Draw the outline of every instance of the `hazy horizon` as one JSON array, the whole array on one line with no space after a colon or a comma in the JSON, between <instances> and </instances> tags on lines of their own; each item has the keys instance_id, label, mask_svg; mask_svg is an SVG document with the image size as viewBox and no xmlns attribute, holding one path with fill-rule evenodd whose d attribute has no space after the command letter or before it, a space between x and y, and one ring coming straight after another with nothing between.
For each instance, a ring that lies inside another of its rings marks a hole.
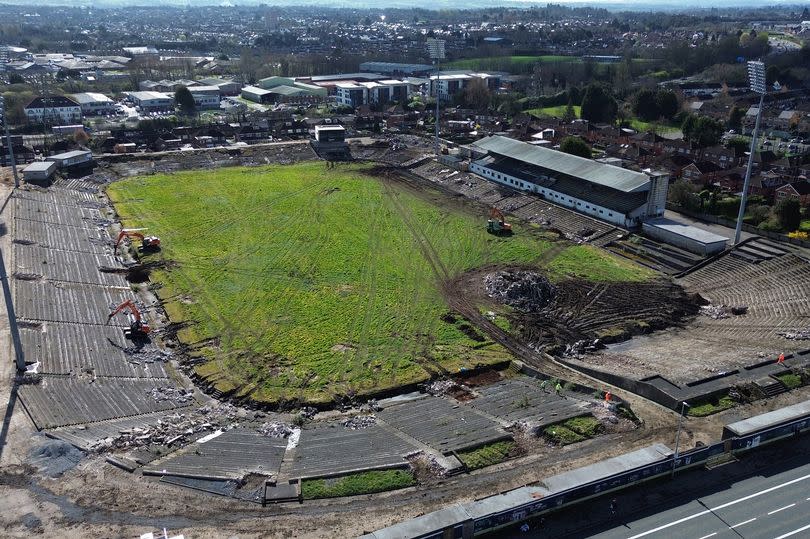
<instances>
[{"instance_id":1,"label":"hazy horizon","mask_svg":"<svg viewBox=\"0 0 810 539\"><path fill-rule=\"evenodd\" d=\"M123 7L156 6L192 7L219 6L227 7L238 6L252 7L262 4L270 6L290 7L295 6L316 6L339 8L368 9L416 8L433 10L446 9L484 9L490 7L543 7L549 4L577 7L596 7L614 10L636 10L640 11L659 10L673 11L686 10L707 10L715 8L759 8L771 5L782 7L795 6L800 9L810 6L810 2L797 2L793 0L770 0L762 3L743 0L713 0L709 5L703 0L554 0L468 0L461 8L455 0L434 0L428 3L418 0L217 0L115 0L37 0L26 2L13 0L0 3L7 5L93 7Z\"/></svg>"}]
</instances>

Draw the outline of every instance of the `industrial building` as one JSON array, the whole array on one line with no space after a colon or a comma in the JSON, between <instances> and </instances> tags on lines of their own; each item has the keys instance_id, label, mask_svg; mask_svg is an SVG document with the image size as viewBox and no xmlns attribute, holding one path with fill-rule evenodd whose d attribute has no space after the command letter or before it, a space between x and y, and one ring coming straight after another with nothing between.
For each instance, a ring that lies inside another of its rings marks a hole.
<instances>
[{"instance_id":1,"label":"industrial building","mask_svg":"<svg viewBox=\"0 0 810 539\"><path fill-rule=\"evenodd\" d=\"M502 79L501 75L497 74L470 72L466 71L452 71L448 72L443 72L439 75L434 75L430 76L430 91L431 95L438 95L441 101L448 101L452 99L454 95L463 90L472 81L477 79L484 81L489 89L494 91L500 87Z\"/></svg>"},{"instance_id":2,"label":"industrial building","mask_svg":"<svg viewBox=\"0 0 810 539\"><path fill-rule=\"evenodd\" d=\"M36 98L23 108L29 123L36 124L54 125L75 124L81 122L82 116L82 110L80 105L72 99L65 96L44 96Z\"/></svg>"},{"instance_id":3,"label":"industrial building","mask_svg":"<svg viewBox=\"0 0 810 539\"><path fill-rule=\"evenodd\" d=\"M195 105L198 110L203 110L218 109L220 105L220 88L217 86L195 86L188 88L195 102Z\"/></svg>"},{"instance_id":4,"label":"industrial building","mask_svg":"<svg viewBox=\"0 0 810 539\"><path fill-rule=\"evenodd\" d=\"M112 99L103 94L87 92L83 93L72 94L71 98L79 104L83 115L102 115L114 112L115 104Z\"/></svg>"},{"instance_id":5,"label":"industrial building","mask_svg":"<svg viewBox=\"0 0 810 539\"><path fill-rule=\"evenodd\" d=\"M665 218L661 217L645 221L642 225L642 229L645 234L652 238L703 256L708 256L722 251L727 247L728 238L702 229Z\"/></svg>"},{"instance_id":6,"label":"industrial building","mask_svg":"<svg viewBox=\"0 0 810 539\"><path fill-rule=\"evenodd\" d=\"M475 142L466 149L472 159L468 170L489 180L512 188L534 193L556 204L611 223L623 227L634 227L640 225L643 220L663 216L664 212L669 179L669 175L650 171L637 172L597 162L592 160L496 135Z\"/></svg>"},{"instance_id":7,"label":"industrial building","mask_svg":"<svg viewBox=\"0 0 810 539\"><path fill-rule=\"evenodd\" d=\"M428 74L435 69L434 66L427 64L413 64L403 63L381 62L372 61L361 63L359 67L361 71L366 72L379 73L394 77L409 76L423 76Z\"/></svg>"},{"instance_id":8,"label":"industrial building","mask_svg":"<svg viewBox=\"0 0 810 539\"><path fill-rule=\"evenodd\" d=\"M23 170L23 177L26 182L42 185L47 184L55 173L57 166L56 162L50 161L37 161L30 164L25 168Z\"/></svg>"},{"instance_id":9,"label":"industrial building","mask_svg":"<svg viewBox=\"0 0 810 539\"><path fill-rule=\"evenodd\" d=\"M86 166L92 163L93 159L91 151L87 150L75 150L46 157L45 161L55 162L59 169L63 169L78 168Z\"/></svg>"},{"instance_id":10,"label":"industrial building","mask_svg":"<svg viewBox=\"0 0 810 539\"><path fill-rule=\"evenodd\" d=\"M343 142L345 141L345 129L343 126L335 125L319 125L315 127L315 140L320 143Z\"/></svg>"},{"instance_id":11,"label":"industrial building","mask_svg":"<svg viewBox=\"0 0 810 539\"><path fill-rule=\"evenodd\" d=\"M167 112L172 110L174 103L172 98L165 94L159 92L149 91L139 91L135 92L129 92L128 95L131 101L144 112Z\"/></svg>"}]
</instances>

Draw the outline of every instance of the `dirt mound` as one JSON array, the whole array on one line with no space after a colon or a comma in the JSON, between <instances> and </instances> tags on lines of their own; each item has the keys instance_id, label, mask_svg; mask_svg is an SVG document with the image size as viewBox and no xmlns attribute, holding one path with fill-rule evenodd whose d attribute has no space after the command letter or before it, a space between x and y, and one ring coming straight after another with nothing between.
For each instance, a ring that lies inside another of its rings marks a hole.
<instances>
[{"instance_id":1,"label":"dirt mound","mask_svg":"<svg viewBox=\"0 0 810 539\"><path fill-rule=\"evenodd\" d=\"M45 439L42 444L32 449L31 454L31 463L38 468L42 474L51 477L58 477L67 471L75 467L84 456L84 453L65 441L52 439Z\"/></svg>"},{"instance_id":2,"label":"dirt mound","mask_svg":"<svg viewBox=\"0 0 810 539\"><path fill-rule=\"evenodd\" d=\"M499 270L484 277L487 294L495 300L510 306L521 312L536 312L546 307L554 297L556 292L554 287L549 283L547 279L538 273L525 270Z\"/></svg>"}]
</instances>

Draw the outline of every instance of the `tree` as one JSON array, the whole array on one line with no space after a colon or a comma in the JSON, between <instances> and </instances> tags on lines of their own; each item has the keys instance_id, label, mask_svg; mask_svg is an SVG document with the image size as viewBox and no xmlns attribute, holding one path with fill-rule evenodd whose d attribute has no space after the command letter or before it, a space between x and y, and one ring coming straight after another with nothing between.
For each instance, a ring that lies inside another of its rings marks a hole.
<instances>
[{"instance_id":1,"label":"tree","mask_svg":"<svg viewBox=\"0 0 810 539\"><path fill-rule=\"evenodd\" d=\"M724 130L723 124L717 120L705 116L697 117L693 115L688 115L683 122L681 127L685 138L700 147L706 147L715 145L719 143L722 137Z\"/></svg>"},{"instance_id":2,"label":"tree","mask_svg":"<svg viewBox=\"0 0 810 539\"><path fill-rule=\"evenodd\" d=\"M729 119L727 123L727 127L732 130L734 130L738 133L741 133L742 129L742 120L746 112L742 109L736 106L733 106L729 114Z\"/></svg>"},{"instance_id":3,"label":"tree","mask_svg":"<svg viewBox=\"0 0 810 539\"><path fill-rule=\"evenodd\" d=\"M181 113L187 115L193 115L196 110L196 104L190 90L185 86L181 85L177 89L174 96L176 104L180 109Z\"/></svg>"},{"instance_id":4,"label":"tree","mask_svg":"<svg viewBox=\"0 0 810 539\"><path fill-rule=\"evenodd\" d=\"M728 140L727 145L728 149L734 149L737 157L744 155L749 149L749 141L741 137L735 137Z\"/></svg>"},{"instance_id":5,"label":"tree","mask_svg":"<svg viewBox=\"0 0 810 539\"><path fill-rule=\"evenodd\" d=\"M12 73L8 75L9 84L21 84L25 83L25 80L20 74L16 73Z\"/></svg>"},{"instance_id":6,"label":"tree","mask_svg":"<svg viewBox=\"0 0 810 539\"><path fill-rule=\"evenodd\" d=\"M593 83L586 87L582 100L580 114L581 118L594 122L612 123L616 117L618 106L609 89L601 84Z\"/></svg>"},{"instance_id":7,"label":"tree","mask_svg":"<svg viewBox=\"0 0 810 539\"><path fill-rule=\"evenodd\" d=\"M668 194L669 200L674 204L680 207L688 209L696 210L702 205L701 198L697 196L695 187L685 180L677 180L669 187Z\"/></svg>"},{"instance_id":8,"label":"tree","mask_svg":"<svg viewBox=\"0 0 810 539\"><path fill-rule=\"evenodd\" d=\"M798 229L801 223L801 205L798 199L791 197L786 197L779 201L774 208L774 212L783 230L788 231L794 231Z\"/></svg>"},{"instance_id":9,"label":"tree","mask_svg":"<svg viewBox=\"0 0 810 539\"><path fill-rule=\"evenodd\" d=\"M659 116L663 117L667 119L672 119L677 114L680 107L676 94L670 90L659 90L656 95L656 103L658 108Z\"/></svg>"},{"instance_id":10,"label":"tree","mask_svg":"<svg viewBox=\"0 0 810 539\"><path fill-rule=\"evenodd\" d=\"M632 110L635 116L645 121L651 121L656 119L660 116L656 98L656 92L649 88L642 88L632 97Z\"/></svg>"},{"instance_id":11,"label":"tree","mask_svg":"<svg viewBox=\"0 0 810 539\"><path fill-rule=\"evenodd\" d=\"M477 110L483 110L488 106L491 98L491 94L486 82L482 79L475 78L471 80L464 89L463 94L463 103L467 106Z\"/></svg>"},{"instance_id":12,"label":"tree","mask_svg":"<svg viewBox=\"0 0 810 539\"><path fill-rule=\"evenodd\" d=\"M84 128L76 129L74 133L74 142L81 147L86 147L91 138L87 132Z\"/></svg>"},{"instance_id":13,"label":"tree","mask_svg":"<svg viewBox=\"0 0 810 539\"><path fill-rule=\"evenodd\" d=\"M587 143L580 138L575 136L568 136L563 139L560 146L560 150L567 153L587 158L592 158L591 149Z\"/></svg>"},{"instance_id":14,"label":"tree","mask_svg":"<svg viewBox=\"0 0 810 539\"><path fill-rule=\"evenodd\" d=\"M575 110L573 106L572 100L569 98L568 102L565 109L563 116L563 122L569 123L575 119L576 119L576 115Z\"/></svg>"}]
</instances>

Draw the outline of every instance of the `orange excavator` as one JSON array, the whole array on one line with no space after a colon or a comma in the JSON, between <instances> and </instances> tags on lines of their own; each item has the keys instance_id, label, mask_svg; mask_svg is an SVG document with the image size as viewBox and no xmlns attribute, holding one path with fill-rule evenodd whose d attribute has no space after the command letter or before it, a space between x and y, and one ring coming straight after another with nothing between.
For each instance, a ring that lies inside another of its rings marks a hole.
<instances>
[{"instance_id":1,"label":"orange excavator","mask_svg":"<svg viewBox=\"0 0 810 539\"><path fill-rule=\"evenodd\" d=\"M146 236L139 231L123 229L119 234L116 241L115 246L116 251L124 238L136 238L141 240L141 250L145 251L150 250L155 250L160 248L160 238L156 236Z\"/></svg>"},{"instance_id":2,"label":"orange excavator","mask_svg":"<svg viewBox=\"0 0 810 539\"><path fill-rule=\"evenodd\" d=\"M512 233L512 224L505 222L505 218L503 214L499 209L492 207L490 213L490 218L487 223L487 232L498 235L507 235Z\"/></svg>"},{"instance_id":3,"label":"orange excavator","mask_svg":"<svg viewBox=\"0 0 810 539\"><path fill-rule=\"evenodd\" d=\"M107 325L113 317L120 312L126 309L128 310L128 319L130 325L128 329L124 331L126 337L130 339L143 339L151 332L151 328L146 322L142 320L141 314L139 310L132 300L126 300L113 310L108 316Z\"/></svg>"}]
</instances>

